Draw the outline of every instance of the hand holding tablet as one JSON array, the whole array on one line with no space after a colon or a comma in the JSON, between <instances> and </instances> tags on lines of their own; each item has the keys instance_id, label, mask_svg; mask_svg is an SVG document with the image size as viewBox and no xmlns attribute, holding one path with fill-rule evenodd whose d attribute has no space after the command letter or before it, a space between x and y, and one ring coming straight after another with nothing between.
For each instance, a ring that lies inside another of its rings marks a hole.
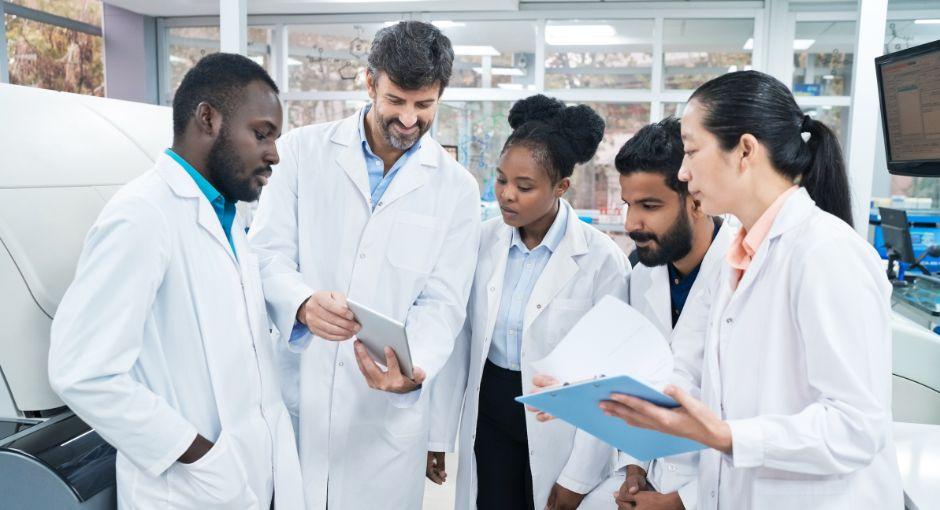
<instances>
[{"instance_id":1,"label":"hand holding tablet","mask_svg":"<svg viewBox=\"0 0 940 510\"><path fill-rule=\"evenodd\" d=\"M357 336L356 355L361 370L372 388L399 393L404 393L414 390L423 382L425 375L421 369L413 366L404 325L380 313L352 300L348 300L348 307L355 315L356 321L362 326ZM388 370L384 372L379 369L377 364L385 366Z\"/></svg>"}]
</instances>

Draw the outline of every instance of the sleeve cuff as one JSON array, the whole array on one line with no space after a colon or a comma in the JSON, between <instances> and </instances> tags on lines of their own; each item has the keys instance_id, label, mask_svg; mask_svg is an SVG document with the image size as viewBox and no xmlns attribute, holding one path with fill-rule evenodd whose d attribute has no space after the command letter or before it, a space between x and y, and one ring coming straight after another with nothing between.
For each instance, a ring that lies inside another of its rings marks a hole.
<instances>
[{"instance_id":1,"label":"sleeve cuff","mask_svg":"<svg viewBox=\"0 0 940 510\"><path fill-rule=\"evenodd\" d=\"M559 477L556 482L557 483L566 489L582 495L588 494L592 489L599 484L587 484L573 479L562 474Z\"/></svg>"},{"instance_id":2,"label":"sleeve cuff","mask_svg":"<svg viewBox=\"0 0 940 510\"><path fill-rule=\"evenodd\" d=\"M763 428L759 417L737 420L731 420L727 422L731 430L732 436L732 451L730 459L734 468L750 468L763 466L765 459Z\"/></svg>"},{"instance_id":3,"label":"sleeve cuff","mask_svg":"<svg viewBox=\"0 0 940 510\"><path fill-rule=\"evenodd\" d=\"M312 340L312 336L307 327L298 321L295 321L288 340L288 349L293 352L301 352L308 347Z\"/></svg>"},{"instance_id":4,"label":"sleeve cuff","mask_svg":"<svg viewBox=\"0 0 940 510\"><path fill-rule=\"evenodd\" d=\"M685 509L686 510L695 510L697 507L697 499L698 495L697 480L692 480L681 487L677 490L680 499Z\"/></svg>"},{"instance_id":5,"label":"sleeve cuff","mask_svg":"<svg viewBox=\"0 0 940 510\"><path fill-rule=\"evenodd\" d=\"M402 394L386 392L387 397L393 406L400 409L409 408L413 406L419 399L422 393L423 388L418 388L408 393Z\"/></svg>"},{"instance_id":6,"label":"sleeve cuff","mask_svg":"<svg viewBox=\"0 0 940 510\"><path fill-rule=\"evenodd\" d=\"M429 452L433 452L454 453L455 449L453 444L449 444L441 442L430 442L427 446Z\"/></svg>"}]
</instances>

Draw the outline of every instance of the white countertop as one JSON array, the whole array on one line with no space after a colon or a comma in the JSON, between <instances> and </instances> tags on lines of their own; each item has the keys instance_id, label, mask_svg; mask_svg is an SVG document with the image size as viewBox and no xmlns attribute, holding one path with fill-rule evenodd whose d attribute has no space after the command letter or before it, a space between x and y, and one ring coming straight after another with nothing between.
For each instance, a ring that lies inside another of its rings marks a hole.
<instances>
[{"instance_id":1,"label":"white countertop","mask_svg":"<svg viewBox=\"0 0 940 510\"><path fill-rule=\"evenodd\" d=\"M894 422L894 438L900 470L904 487L906 505L913 510L940 510L940 425L928 425Z\"/></svg>"}]
</instances>

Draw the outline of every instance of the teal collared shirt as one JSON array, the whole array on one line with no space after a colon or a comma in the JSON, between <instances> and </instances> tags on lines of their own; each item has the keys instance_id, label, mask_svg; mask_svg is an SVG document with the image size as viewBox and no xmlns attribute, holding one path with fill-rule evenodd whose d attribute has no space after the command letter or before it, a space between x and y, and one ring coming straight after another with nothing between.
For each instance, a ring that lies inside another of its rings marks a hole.
<instances>
[{"instance_id":1,"label":"teal collared shirt","mask_svg":"<svg viewBox=\"0 0 940 510\"><path fill-rule=\"evenodd\" d=\"M213 186L191 165L171 149L167 148L164 152L173 159L190 175L213 208L221 224L224 233L230 245L233 254L237 255L231 233L232 227L235 217L236 211L235 202L229 201Z\"/></svg>"}]
</instances>

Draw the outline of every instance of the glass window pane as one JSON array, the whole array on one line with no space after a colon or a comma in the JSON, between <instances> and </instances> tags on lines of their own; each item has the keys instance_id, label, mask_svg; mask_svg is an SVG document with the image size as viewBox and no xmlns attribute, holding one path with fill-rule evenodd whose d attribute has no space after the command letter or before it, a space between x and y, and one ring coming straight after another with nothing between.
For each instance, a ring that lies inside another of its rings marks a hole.
<instances>
[{"instance_id":1,"label":"glass window pane","mask_svg":"<svg viewBox=\"0 0 940 510\"><path fill-rule=\"evenodd\" d=\"M175 92L185 75L203 56L220 51L219 27L174 27L168 29L167 34L168 41L169 75L169 97Z\"/></svg>"},{"instance_id":2,"label":"glass window pane","mask_svg":"<svg viewBox=\"0 0 940 510\"><path fill-rule=\"evenodd\" d=\"M551 89L606 88L633 89L650 89L651 85L653 20L642 20L593 21L549 21L546 26L545 88Z\"/></svg>"},{"instance_id":3,"label":"glass window pane","mask_svg":"<svg viewBox=\"0 0 940 510\"><path fill-rule=\"evenodd\" d=\"M102 4L101 0L6 0L13 4L46 12L52 14L68 18L97 26L101 26L102 12Z\"/></svg>"},{"instance_id":4,"label":"glass window pane","mask_svg":"<svg viewBox=\"0 0 940 510\"><path fill-rule=\"evenodd\" d=\"M169 55L169 89L167 96L171 97L181 82L186 73L204 56L220 51L220 43L219 26L207 26L205 27L172 27L167 30ZM247 32L248 44L248 56L271 73L273 64L270 49L271 29L263 27L249 27Z\"/></svg>"},{"instance_id":5,"label":"glass window pane","mask_svg":"<svg viewBox=\"0 0 940 510\"><path fill-rule=\"evenodd\" d=\"M890 20L887 24L885 38L885 50L887 54L930 42L940 39L940 24L928 23L916 24L914 20ZM934 16L934 18L940 18L940 16Z\"/></svg>"},{"instance_id":6,"label":"glass window pane","mask_svg":"<svg viewBox=\"0 0 940 510\"><path fill-rule=\"evenodd\" d=\"M681 118L683 112L685 108L686 103L663 103L663 118L667 118L671 116Z\"/></svg>"},{"instance_id":7,"label":"glass window pane","mask_svg":"<svg viewBox=\"0 0 940 510\"><path fill-rule=\"evenodd\" d=\"M752 64L752 56L754 23L753 19L732 19L698 20L666 19L664 23L664 68L663 85L666 90L687 90L694 89L709 80L728 72L750 69Z\"/></svg>"},{"instance_id":8,"label":"glass window pane","mask_svg":"<svg viewBox=\"0 0 940 510\"><path fill-rule=\"evenodd\" d=\"M296 100L287 102L288 130L307 125L341 120L352 115L366 103L362 101L319 100Z\"/></svg>"},{"instance_id":9,"label":"glass window pane","mask_svg":"<svg viewBox=\"0 0 940 510\"><path fill-rule=\"evenodd\" d=\"M356 24L302 25L288 28L289 49L288 68L289 89L293 91L358 91L365 90L365 75L368 53L374 33L383 28L383 23L364 23Z\"/></svg>"},{"instance_id":10,"label":"glass window pane","mask_svg":"<svg viewBox=\"0 0 940 510\"><path fill-rule=\"evenodd\" d=\"M104 96L103 42L101 37L74 31L6 14L5 16L10 83L76 93Z\"/></svg>"},{"instance_id":11,"label":"glass window pane","mask_svg":"<svg viewBox=\"0 0 940 510\"><path fill-rule=\"evenodd\" d=\"M450 87L499 88L522 90L534 88L535 70L535 23L531 21L463 21L436 20L432 22L450 39L455 51L455 58ZM490 69L488 77L485 72Z\"/></svg>"},{"instance_id":12,"label":"glass window pane","mask_svg":"<svg viewBox=\"0 0 940 510\"><path fill-rule=\"evenodd\" d=\"M496 201L493 184L501 150L511 131L506 118L513 102L443 102L436 118L435 139L444 146L457 146L458 160L476 177L481 187L481 198L487 202ZM618 175L613 165L617 151L634 133L649 122L650 103L588 103L607 123L605 135L594 158L589 162L576 168L572 178L572 185L565 197L576 209L615 209L620 207L620 197Z\"/></svg>"},{"instance_id":13,"label":"glass window pane","mask_svg":"<svg viewBox=\"0 0 940 510\"><path fill-rule=\"evenodd\" d=\"M802 107L803 112L816 120L824 123L834 132L838 139L842 148L844 154L848 153L847 140L849 116L849 107L841 106L822 106L820 107Z\"/></svg>"},{"instance_id":14,"label":"glass window pane","mask_svg":"<svg viewBox=\"0 0 940 510\"><path fill-rule=\"evenodd\" d=\"M506 139L511 132L507 118L513 102L474 101L470 102L445 102L441 104L436 119L434 137L443 146L457 146L457 160L475 176L481 187L482 200L490 202L494 201L493 184L500 154Z\"/></svg>"},{"instance_id":15,"label":"glass window pane","mask_svg":"<svg viewBox=\"0 0 940 510\"><path fill-rule=\"evenodd\" d=\"M795 95L816 96L834 95L839 96L849 95L851 90L851 78L853 66L856 24L853 20L842 22L798 22L795 27L794 48L794 72L792 86Z\"/></svg>"},{"instance_id":16,"label":"glass window pane","mask_svg":"<svg viewBox=\"0 0 940 510\"><path fill-rule=\"evenodd\" d=\"M576 168L572 178L572 185L566 197L576 209L606 210L613 211L618 209L622 206L619 183L619 176L614 166L615 156L624 143L638 130L650 122L650 103L586 103L591 107L606 121L605 134L594 158L589 162Z\"/></svg>"}]
</instances>

